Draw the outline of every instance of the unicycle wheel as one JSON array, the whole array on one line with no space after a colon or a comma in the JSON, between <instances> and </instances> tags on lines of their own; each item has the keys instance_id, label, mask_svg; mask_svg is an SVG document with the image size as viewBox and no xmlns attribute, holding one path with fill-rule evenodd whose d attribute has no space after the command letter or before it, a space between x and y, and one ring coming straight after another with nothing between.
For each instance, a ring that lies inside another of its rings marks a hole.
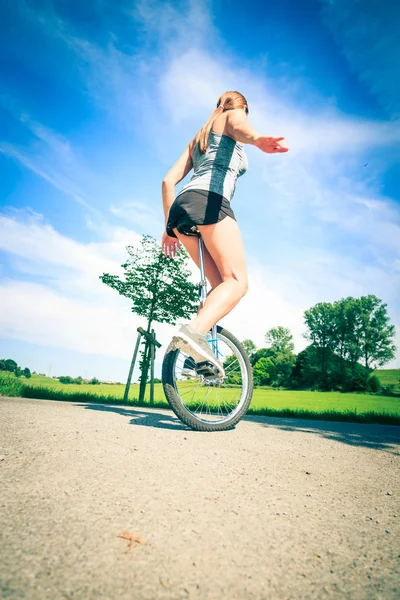
<instances>
[{"instance_id":1,"label":"unicycle wheel","mask_svg":"<svg viewBox=\"0 0 400 600\"><path fill-rule=\"evenodd\" d=\"M234 335L224 328L217 326L217 335L215 339L209 339L209 343L215 354L223 365L226 375L224 379L216 377L205 376L194 369L188 369L188 355L170 345L167 350L163 361L162 376L164 392L170 406L179 419L189 427L198 431L221 431L232 429L246 413L251 401L253 392L253 380L252 369L246 351Z\"/></svg>"}]
</instances>

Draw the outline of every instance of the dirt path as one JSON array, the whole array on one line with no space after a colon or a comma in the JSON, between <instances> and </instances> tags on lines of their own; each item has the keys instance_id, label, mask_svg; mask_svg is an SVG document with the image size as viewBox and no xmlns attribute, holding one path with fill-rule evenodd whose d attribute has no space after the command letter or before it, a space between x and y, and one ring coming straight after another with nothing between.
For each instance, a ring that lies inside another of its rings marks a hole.
<instances>
[{"instance_id":1,"label":"dirt path","mask_svg":"<svg viewBox=\"0 0 400 600\"><path fill-rule=\"evenodd\" d=\"M396 427L248 417L233 431L215 434L188 431L168 411L39 400L0 398L0 554L2 599L89 600L269 599L393 599L399 597L400 514L399 455L400 427ZM117 536L127 531L141 539L126 553L130 541Z\"/></svg>"}]
</instances>

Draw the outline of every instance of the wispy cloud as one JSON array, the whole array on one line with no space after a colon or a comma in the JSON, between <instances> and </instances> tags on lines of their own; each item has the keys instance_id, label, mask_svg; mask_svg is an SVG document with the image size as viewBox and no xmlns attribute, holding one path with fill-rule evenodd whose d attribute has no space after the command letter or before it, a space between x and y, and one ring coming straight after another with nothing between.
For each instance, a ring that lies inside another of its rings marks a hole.
<instances>
[{"instance_id":1,"label":"wispy cloud","mask_svg":"<svg viewBox=\"0 0 400 600\"><path fill-rule=\"evenodd\" d=\"M11 145L3 142L0 146L0 152L10 158L14 159L20 163L38 176L42 178L58 190L62 192L91 212L99 214L97 210L79 193L75 192L73 188L73 183L71 186L71 181L66 180L62 173L57 173L51 175L44 170L40 164L44 161L38 161L34 158L30 157Z\"/></svg>"},{"instance_id":2,"label":"wispy cloud","mask_svg":"<svg viewBox=\"0 0 400 600\"><path fill-rule=\"evenodd\" d=\"M156 210L154 207L147 204L145 199L140 200L132 200L124 201L118 204L114 204L110 205L109 209L111 213L119 217L121 220L130 222L135 225L136 230L142 231L145 233L152 230L162 232L164 227L164 223L160 209Z\"/></svg>"},{"instance_id":3,"label":"wispy cloud","mask_svg":"<svg viewBox=\"0 0 400 600\"><path fill-rule=\"evenodd\" d=\"M378 101L390 117L400 119L400 64L399 57L400 53L399 30L400 8L397 2L383 2L367 0L321 0L323 5L322 12L323 18L353 70L369 91Z\"/></svg>"}]
</instances>

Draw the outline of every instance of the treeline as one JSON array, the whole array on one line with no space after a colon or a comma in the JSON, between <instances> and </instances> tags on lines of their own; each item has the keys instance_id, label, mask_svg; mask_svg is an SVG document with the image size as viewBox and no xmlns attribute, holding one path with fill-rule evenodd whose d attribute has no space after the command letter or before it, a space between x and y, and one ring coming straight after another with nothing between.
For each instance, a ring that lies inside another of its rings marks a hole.
<instances>
[{"instance_id":1,"label":"treeline","mask_svg":"<svg viewBox=\"0 0 400 600\"><path fill-rule=\"evenodd\" d=\"M61 376L56 378L63 384L76 384L80 385L84 383L87 383L92 385L96 385L100 384L100 380L96 378L92 378L91 380L85 382L81 376L74 378L70 376Z\"/></svg>"},{"instance_id":2,"label":"treeline","mask_svg":"<svg viewBox=\"0 0 400 600\"><path fill-rule=\"evenodd\" d=\"M20 377L24 376L26 378L31 378L31 373L30 369L26 367L24 368L20 367L14 360L10 359L0 359L0 371L6 371L14 373L15 377Z\"/></svg>"},{"instance_id":3,"label":"treeline","mask_svg":"<svg viewBox=\"0 0 400 600\"><path fill-rule=\"evenodd\" d=\"M306 327L305 338L310 342L309 346L296 356L294 352L293 338L288 328L276 327L266 333L266 348L257 349L251 339L243 342L252 364L255 385L265 385L298 389L314 389L351 391L355 390L375 392L380 391L381 385L378 377L372 374L373 370L384 365L395 357L396 347L394 343L395 327L390 324L386 305L374 295L369 295L358 298L348 297L332 303L319 303L304 312L304 320Z\"/></svg>"}]
</instances>

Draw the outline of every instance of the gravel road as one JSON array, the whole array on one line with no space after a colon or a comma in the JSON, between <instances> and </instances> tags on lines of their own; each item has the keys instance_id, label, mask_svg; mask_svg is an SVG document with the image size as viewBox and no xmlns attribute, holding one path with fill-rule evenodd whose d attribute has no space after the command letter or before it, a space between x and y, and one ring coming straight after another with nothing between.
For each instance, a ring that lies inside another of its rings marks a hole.
<instances>
[{"instance_id":1,"label":"gravel road","mask_svg":"<svg viewBox=\"0 0 400 600\"><path fill-rule=\"evenodd\" d=\"M0 397L0 587L3 599L79 600L282 599L399 599L400 527L399 427L253 417L247 417L232 432L200 433L188 430L168 411L80 403Z\"/></svg>"}]
</instances>

